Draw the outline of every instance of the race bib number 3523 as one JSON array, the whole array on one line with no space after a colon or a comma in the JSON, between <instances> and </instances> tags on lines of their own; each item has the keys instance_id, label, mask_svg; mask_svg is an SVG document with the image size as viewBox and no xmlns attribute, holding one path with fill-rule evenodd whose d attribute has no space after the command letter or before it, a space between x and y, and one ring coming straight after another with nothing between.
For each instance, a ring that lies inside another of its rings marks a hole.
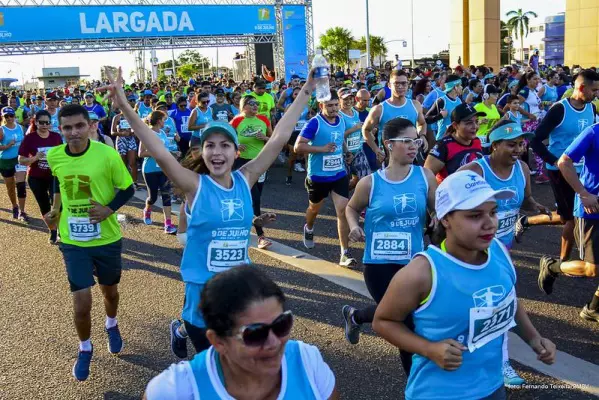
<instances>
[{"instance_id":1,"label":"race bib number 3523","mask_svg":"<svg viewBox=\"0 0 599 400\"><path fill-rule=\"evenodd\" d=\"M208 248L207 257L208 255L207 266L209 271L217 273L222 272L232 267L238 266L246 263L248 240L212 240Z\"/></svg>"}]
</instances>

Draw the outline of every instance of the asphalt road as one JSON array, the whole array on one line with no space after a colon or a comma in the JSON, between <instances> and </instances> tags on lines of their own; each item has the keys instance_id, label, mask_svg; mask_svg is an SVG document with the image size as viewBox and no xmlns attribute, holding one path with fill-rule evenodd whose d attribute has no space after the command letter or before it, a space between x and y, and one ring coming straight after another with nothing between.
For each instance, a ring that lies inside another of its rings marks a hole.
<instances>
[{"instance_id":1,"label":"asphalt road","mask_svg":"<svg viewBox=\"0 0 599 400\"><path fill-rule=\"evenodd\" d=\"M119 322L125 342L124 352L116 357L107 353L103 328L104 313L98 288L93 289L94 298L92 338L95 348L90 379L82 383L75 382L70 373L77 351L77 340L71 319L72 304L61 255L57 248L47 243L47 236L32 196L28 200L29 213L35 217L29 227L11 219L8 199L2 186L0 190L0 240L4 245L0 257L0 329L3 334L0 343L0 399L139 399L148 381L176 360L169 350L168 323L179 315L183 300L183 287L178 270L182 251L175 238L162 233L162 217L156 212L154 226L145 226L140 221L142 202L136 198L120 211L128 216L129 221L124 227L124 271L120 287L121 295ZM343 304L368 305L369 301L353 292L251 249L251 259L281 285L297 318L292 337L317 345L335 373L339 389L343 399L402 399L405 380L396 350L367 329L358 346L351 346L344 340L340 310ZM595 364L599 363L597 325L580 319L578 311L592 294L598 282L576 279L560 278L551 297L544 296L536 287L537 261L542 253L557 254L559 247L559 228L541 227L529 230L523 244L517 246L513 252L518 271L518 293L538 329L557 343L559 349ZM271 171L263 196L263 208L276 211L280 217L273 227L266 230L268 237L304 251L301 241L303 214L307 204L302 175L295 173L293 186L285 186L283 169L276 165ZM509 399L592 399L591 395L573 388L554 388L563 383L521 366L515 365L533 387L509 392ZM337 262L339 254L333 208L329 202L316 224L317 248L308 252L325 260ZM549 188L534 186L534 196L546 204L551 204ZM361 259L361 247L355 244L354 255Z\"/></svg>"}]
</instances>

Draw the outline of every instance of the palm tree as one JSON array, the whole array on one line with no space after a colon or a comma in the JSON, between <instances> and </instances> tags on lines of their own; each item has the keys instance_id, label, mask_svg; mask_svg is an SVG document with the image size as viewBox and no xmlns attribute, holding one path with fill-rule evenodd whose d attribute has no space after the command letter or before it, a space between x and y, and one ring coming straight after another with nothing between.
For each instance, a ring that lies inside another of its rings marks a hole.
<instances>
[{"instance_id":1,"label":"palm tree","mask_svg":"<svg viewBox=\"0 0 599 400\"><path fill-rule=\"evenodd\" d=\"M377 56L384 58L386 57L388 50L383 37L371 35L370 38L370 57L371 65L375 65L373 61ZM363 35L355 44L356 48L362 51L366 51L366 39Z\"/></svg>"},{"instance_id":2,"label":"palm tree","mask_svg":"<svg viewBox=\"0 0 599 400\"><path fill-rule=\"evenodd\" d=\"M349 51L355 41L352 34L348 29L341 27L335 27L333 28L329 28L324 34L320 36L320 47L323 51L323 55L333 64L338 65L349 65Z\"/></svg>"},{"instance_id":3,"label":"palm tree","mask_svg":"<svg viewBox=\"0 0 599 400\"><path fill-rule=\"evenodd\" d=\"M520 37L521 45L521 62L524 62L524 57L523 40L525 36L528 36L529 31L529 27L530 17L535 18L538 16L535 12L529 11L525 12L521 9L516 10L518 11L513 10L508 12L506 16L510 18L507 22L507 26L510 33L510 35L515 34L516 39Z\"/></svg>"}]
</instances>

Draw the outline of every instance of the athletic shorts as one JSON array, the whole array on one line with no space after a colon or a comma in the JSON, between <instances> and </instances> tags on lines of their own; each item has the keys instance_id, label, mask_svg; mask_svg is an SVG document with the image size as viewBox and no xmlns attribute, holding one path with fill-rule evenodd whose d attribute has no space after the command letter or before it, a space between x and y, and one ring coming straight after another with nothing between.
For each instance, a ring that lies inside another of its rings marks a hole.
<instances>
[{"instance_id":1,"label":"athletic shorts","mask_svg":"<svg viewBox=\"0 0 599 400\"><path fill-rule=\"evenodd\" d=\"M300 133L300 131L294 131L291 136L289 140L288 141L288 145L293 146L294 146Z\"/></svg>"},{"instance_id":2,"label":"athletic shorts","mask_svg":"<svg viewBox=\"0 0 599 400\"><path fill-rule=\"evenodd\" d=\"M314 204L320 203L323 200L328 197L329 193L333 192L345 198L349 198L349 177L346 175L336 181L320 182L315 182L307 177L305 181L305 186L309 196L309 201Z\"/></svg>"},{"instance_id":3,"label":"athletic shorts","mask_svg":"<svg viewBox=\"0 0 599 400\"><path fill-rule=\"evenodd\" d=\"M573 214L575 196L575 192L564 178L560 171L556 170L547 170L548 175L557 206L557 213L563 220L569 221L574 219Z\"/></svg>"},{"instance_id":4,"label":"athletic shorts","mask_svg":"<svg viewBox=\"0 0 599 400\"><path fill-rule=\"evenodd\" d=\"M351 176L356 176L360 179L371 174L370 164L366 156L362 150L360 150L355 154L351 164L347 166L346 170Z\"/></svg>"},{"instance_id":5,"label":"athletic shorts","mask_svg":"<svg viewBox=\"0 0 599 400\"><path fill-rule=\"evenodd\" d=\"M205 328L206 326L203 316L200 310L201 295L204 285L204 284L185 282L185 299L182 314L182 319L194 326L201 328Z\"/></svg>"},{"instance_id":6,"label":"athletic shorts","mask_svg":"<svg viewBox=\"0 0 599 400\"><path fill-rule=\"evenodd\" d=\"M16 167L18 163L18 158L13 158L9 159L0 159L0 175L5 178L7 178L14 177L16 172Z\"/></svg>"},{"instance_id":7,"label":"athletic shorts","mask_svg":"<svg viewBox=\"0 0 599 400\"><path fill-rule=\"evenodd\" d=\"M585 219L576 217L575 220L575 231L574 229L576 243L580 253L579 254L580 259L591 264L595 264L599 259L595 255L595 254L599 255L599 220L595 219Z\"/></svg>"},{"instance_id":8,"label":"athletic shorts","mask_svg":"<svg viewBox=\"0 0 599 400\"><path fill-rule=\"evenodd\" d=\"M133 151L137 152L138 147L134 136L126 137L122 137L118 136L116 140L116 146L119 154L122 155L126 155L129 151Z\"/></svg>"},{"instance_id":9,"label":"athletic shorts","mask_svg":"<svg viewBox=\"0 0 599 400\"><path fill-rule=\"evenodd\" d=\"M63 255L71 292L73 292L91 287L96 284L94 276L96 276L99 284L107 286L111 286L119 283L121 278L122 262L121 256L122 250L122 240L117 241L106 245L91 247L82 247L70 244L60 243L59 247Z\"/></svg>"}]
</instances>

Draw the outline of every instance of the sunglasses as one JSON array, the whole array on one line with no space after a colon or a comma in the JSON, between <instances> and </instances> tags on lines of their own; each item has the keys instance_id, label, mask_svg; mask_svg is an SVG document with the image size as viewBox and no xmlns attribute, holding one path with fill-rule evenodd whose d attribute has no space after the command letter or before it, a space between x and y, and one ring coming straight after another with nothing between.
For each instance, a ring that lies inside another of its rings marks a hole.
<instances>
[{"instance_id":1,"label":"sunglasses","mask_svg":"<svg viewBox=\"0 0 599 400\"><path fill-rule=\"evenodd\" d=\"M209 99L208 101L202 101L199 103L204 104L209 104L210 103Z\"/></svg>"},{"instance_id":2,"label":"sunglasses","mask_svg":"<svg viewBox=\"0 0 599 400\"><path fill-rule=\"evenodd\" d=\"M388 140L394 142L399 142L403 144L405 144L409 146L414 146L418 148L422 146L424 142L425 141L421 138L414 139L408 138L394 138Z\"/></svg>"},{"instance_id":3,"label":"sunglasses","mask_svg":"<svg viewBox=\"0 0 599 400\"><path fill-rule=\"evenodd\" d=\"M251 101L253 102L248 102L245 104L252 107L257 106L258 106L258 103L256 102Z\"/></svg>"},{"instance_id":4,"label":"sunglasses","mask_svg":"<svg viewBox=\"0 0 599 400\"><path fill-rule=\"evenodd\" d=\"M289 335L290 332L293 325L293 316L291 311L285 311L276 318L271 324L257 323L244 326L239 329L238 334L234 336L248 347L260 347L264 345L268 339L269 334L271 330L279 338L283 338Z\"/></svg>"},{"instance_id":5,"label":"sunglasses","mask_svg":"<svg viewBox=\"0 0 599 400\"><path fill-rule=\"evenodd\" d=\"M4 117L7 118L15 118L15 115L13 114L5 114Z\"/></svg>"},{"instance_id":6,"label":"sunglasses","mask_svg":"<svg viewBox=\"0 0 599 400\"><path fill-rule=\"evenodd\" d=\"M43 126L44 125L48 125L48 126L52 123L49 121L37 121L38 124Z\"/></svg>"}]
</instances>

